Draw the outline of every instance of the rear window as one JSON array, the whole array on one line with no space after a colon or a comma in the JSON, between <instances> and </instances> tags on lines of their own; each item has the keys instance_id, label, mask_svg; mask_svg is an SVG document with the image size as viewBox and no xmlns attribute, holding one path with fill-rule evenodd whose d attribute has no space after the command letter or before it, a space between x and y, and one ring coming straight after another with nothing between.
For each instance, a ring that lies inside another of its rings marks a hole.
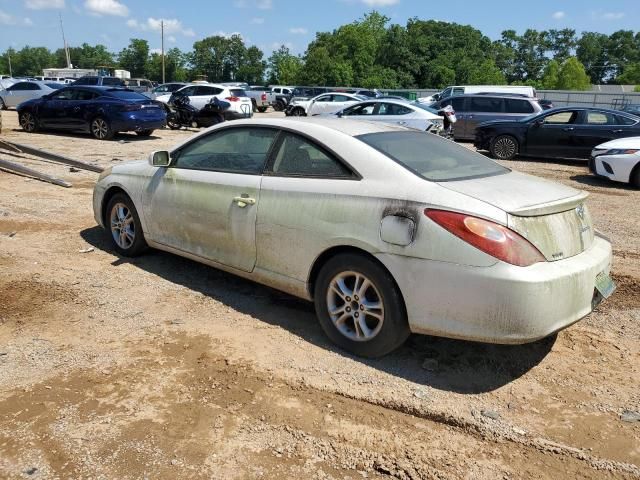
<instances>
[{"instance_id":1,"label":"rear window","mask_svg":"<svg viewBox=\"0 0 640 480\"><path fill-rule=\"evenodd\" d=\"M102 80L102 85L107 86L119 86L123 85L123 81L122 80L118 78L104 77Z\"/></svg>"},{"instance_id":2,"label":"rear window","mask_svg":"<svg viewBox=\"0 0 640 480\"><path fill-rule=\"evenodd\" d=\"M511 171L482 155L430 133L420 132L383 132L361 135L356 138L379 151L402 165L409 170L427 180L434 181L450 181L504 174Z\"/></svg>"},{"instance_id":3,"label":"rear window","mask_svg":"<svg viewBox=\"0 0 640 480\"><path fill-rule=\"evenodd\" d=\"M532 104L526 100L514 99L505 99L505 105L507 113L522 113L529 114L534 112L534 108Z\"/></svg>"},{"instance_id":4,"label":"rear window","mask_svg":"<svg viewBox=\"0 0 640 480\"><path fill-rule=\"evenodd\" d=\"M125 100L148 100L148 97L136 92L130 90L112 89L107 90L110 96Z\"/></svg>"},{"instance_id":5,"label":"rear window","mask_svg":"<svg viewBox=\"0 0 640 480\"><path fill-rule=\"evenodd\" d=\"M237 89L230 89L230 92L232 96L237 97L246 97L247 95L244 89L239 89L235 88Z\"/></svg>"},{"instance_id":6,"label":"rear window","mask_svg":"<svg viewBox=\"0 0 640 480\"><path fill-rule=\"evenodd\" d=\"M472 97L471 99L469 111L473 112L492 113L498 113L502 111L502 98L478 97Z\"/></svg>"}]
</instances>

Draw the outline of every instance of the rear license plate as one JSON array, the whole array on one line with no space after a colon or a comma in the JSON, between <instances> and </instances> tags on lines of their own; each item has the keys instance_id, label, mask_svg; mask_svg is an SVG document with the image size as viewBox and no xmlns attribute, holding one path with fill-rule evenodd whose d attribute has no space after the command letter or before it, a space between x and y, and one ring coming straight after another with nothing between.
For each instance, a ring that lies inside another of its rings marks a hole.
<instances>
[{"instance_id":1,"label":"rear license plate","mask_svg":"<svg viewBox=\"0 0 640 480\"><path fill-rule=\"evenodd\" d=\"M595 286L598 291L604 298L608 298L612 295L616 288L616 285L608 274L604 272L600 272L596 277Z\"/></svg>"}]
</instances>

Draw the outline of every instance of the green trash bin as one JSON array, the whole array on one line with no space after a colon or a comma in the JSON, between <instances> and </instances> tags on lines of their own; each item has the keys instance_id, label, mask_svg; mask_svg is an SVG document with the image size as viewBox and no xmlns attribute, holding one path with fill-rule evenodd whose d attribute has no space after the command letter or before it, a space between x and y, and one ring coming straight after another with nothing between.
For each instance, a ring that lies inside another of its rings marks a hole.
<instances>
[{"instance_id":1,"label":"green trash bin","mask_svg":"<svg viewBox=\"0 0 640 480\"><path fill-rule=\"evenodd\" d=\"M386 93L387 95L400 96L412 101L418 100L417 99L417 94L416 92L404 91L387 91Z\"/></svg>"}]
</instances>

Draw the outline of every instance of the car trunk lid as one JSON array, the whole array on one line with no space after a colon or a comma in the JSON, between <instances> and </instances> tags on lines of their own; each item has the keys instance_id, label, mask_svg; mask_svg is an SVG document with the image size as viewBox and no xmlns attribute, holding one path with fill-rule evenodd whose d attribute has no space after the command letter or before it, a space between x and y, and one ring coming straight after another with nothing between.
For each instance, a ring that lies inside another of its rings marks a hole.
<instances>
[{"instance_id":1,"label":"car trunk lid","mask_svg":"<svg viewBox=\"0 0 640 480\"><path fill-rule=\"evenodd\" d=\"M579 254L590 247L594 238L593 224L585 200L588 194L563 185L515 172L504 175L440 183L444 187L480 200L499 208L507 213L507 226L521 235L538 248L548 261L556 261Z\"/></svg>"}]
</instances>

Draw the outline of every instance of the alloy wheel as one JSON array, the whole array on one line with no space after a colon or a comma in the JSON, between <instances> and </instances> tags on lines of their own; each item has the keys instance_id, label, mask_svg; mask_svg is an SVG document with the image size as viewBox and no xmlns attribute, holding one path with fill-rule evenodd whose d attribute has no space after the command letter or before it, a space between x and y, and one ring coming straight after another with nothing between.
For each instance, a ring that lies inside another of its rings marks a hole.
<instances>
[{"instance_id":1,"label":"alloy wheel","mask_svg":"<svg viewBox=\"0 0 640 480\"><path fill-rule=\"evenodd\" d=\"M515 141L508 137L502 137L497 139L494 145L494 152L496 157L502 159L509 159L514 157L517 151L517 147Z\"/></svg>"},{"instance_id":2,"label":"alloy wheel","mask_svg":"<svg viewBox=\"0 0 640 480\"><path fill-rule=\"evenodd\" d=\"M133 244L135 240L135 225L134 218L130 209L123 203L117 203L111 208L110 219L110 227L113 238L117 245L124 250L129 249Z\"/></svg>"},{"instance_id":3,"label":"alloy wheel","mask_svg":"<svg viewBox=\"0 0 640 480\"><path fill-rule=\"evenodd\" d=\"M361 273L350 271L346 271L338 274L331 280L326 298L328 312L331 320L339 332L350 340L363 342L371 340L381 331L384 321L384 307L382 298L377 288L371 280Z\"/></svg>"},{"instance_id":4,"label":"alloy wheel","mask_svg":"<svg viewBox=\"0 0 640 480\"><path fill-rule=\"evenodd\" d=\"M105 120L101 118L96 118L91 125L91 129L94 136L99 139L103 139L107 138L109 131L109 127Z\"/></svg>"},{"instance_id":5,"label":"alloy wheel","mask_svg":"<svg viewBox=\"0 0 640 480\"><path fill-rule=\"evenodd\" d=\"M31 132L35 131L36 127L36 121L34 116L31 113L27 112L20 115L20 124L24 131Z\"/></svg>"}]
</instances>

